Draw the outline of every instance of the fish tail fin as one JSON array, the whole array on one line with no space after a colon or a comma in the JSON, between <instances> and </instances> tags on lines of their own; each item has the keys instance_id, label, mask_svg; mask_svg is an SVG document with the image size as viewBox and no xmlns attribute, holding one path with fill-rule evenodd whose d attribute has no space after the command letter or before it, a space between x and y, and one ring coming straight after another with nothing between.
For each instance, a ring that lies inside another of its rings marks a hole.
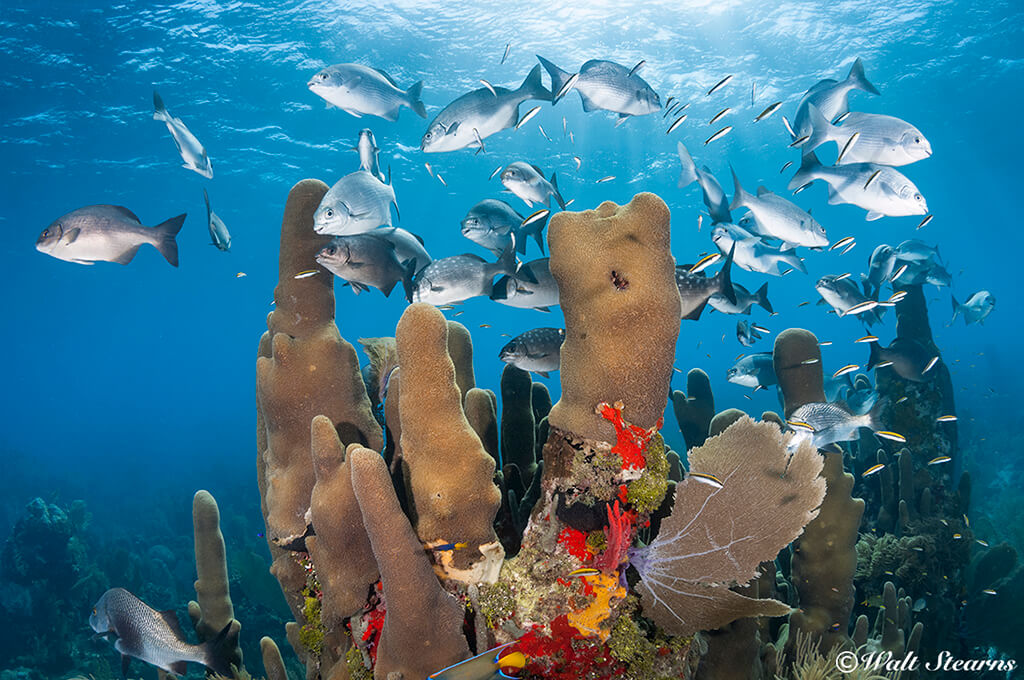
<instances>
[{"instance_id":1,"label":"fish tail fin","mask_svg":"<svg viewBox=\"0 0 1024 680\"><path fill-rule=\"evenodd\" d=\"M807 182L817 179L818 169L822 166L816 155L812 150L802 154L800 167L796 172L787 187L791 191L795 190Z\"/></svg>"},{"instance_id":2,"label":"fish tail fin","mask_svg":"<svg viewBox=\"0 0 1024 680\"><path fill-rule=\"evenodd\" d=\"M232 658L237 647L240 625L233 619L218 633L216 637L204 644L205 652L205 665L216 673L226 677L234 677Z\"/></svg>"},{"instance_id":3,"label":"fish tail fin","mask_svg":"<svg viewBox=\"0 0 1024 680\"><path fill-rule=\"evenodd\" d=\"M730 172L731 170L734 186L734 194L733 199L729 206L730 211L736 210L746 205L748 200L752 196L744 190L739 179L737 174L730 164Z\"/></svg>"},{"instance_id":4,"label":"fish tail fin","mask_svg":"<svg viewBox=\"0 0 1024 680\"><path fill-rule=\"evenodd\" d=\"M553 96L552 91L548 91L543 85L540 65L536 65L530 72L516 92L524 99L535 99L545 101L551 101ZM553 91L556 91L553 87Z\"/></svg>"},{"instance_id":5,"label":"fish tail fin","mask_svg":"<svg viewBox=\"0 0 1024 680\"><path fill-rule=\"evenodd\" d=\"M165 120L169 117L167 111L162 99L156 90L153 91L154 111L153 118L157 120Z\"/></svg>"},{"instance_id":6,"label":"fish tail fin","mask_svg":"<svg viewBox=\"0 0 1024 680\"><path fill-rule=\"evenodd\" d=\"M800 147L803 152L811 152L823 144L833 140L835 128L824 116L818 107L808 101L808 113L811 130L806 141Z\"/></svg>"},{"instance_id":7,"label":"fish tail fin","mask_svg":"<svg viewBox=\"0 0 1024 680\"><path fill-rule=\"evenodd\" d=\"M537 244L542 254L546 254L545 249L543 234L544 229L547 224L550 215L547 215L528 226L528 231L524 232L524 235L529 235L533 237ZM522 251L525 255L526 246L525 239L520 239L522 246Z\"/></svg>"},{"instance_id":8,"label":"fish tail fin","mask_svg":"<svg viewBox=\"0 0 1024 680\"><path fill-rule=\"evenodd\" d=\"M869 343L869 357L865 368L870 371L879 363L882 361L880 348L878 342Z\"/></svg>"},{"instance_id":9,"label":"fish tail fin","mask_svg":"<svg viewBox=\"0 0 1024 680\"><path fill-rule=\"evenodd\" d=\"M855 88L880 96L880 93L867 78L865 72L861 58L857 58L851 68L846 80L848 84Z\"/></svg>"},{"instance_id":10,"label":"fish tail fin","mask_svg":"<svg viewBox=\"0 0 1024 680\"><path fill-rule=\"evenodd\" d=\"M210 204L207 191L204 186L203 190L204 200L208 217L211 211Z\"/></svg>"},{"instance_id":11,"label":"fish tail fin","mask_svg":"<svg viewBox=\"0 0 1024 680\"><path fill-rule=\"evenodd\" d=\"M781 249L778 256L778 261L785 263L802 273L807 273L806 267L802 260L796 252L795 247Z\"/></svg>"},{"instance_id":12,"label":"fish tail fin","mask_svg":"<svg viewBox=\"0 0 1024 680\"><path fill-rule=\"evenodd\" d=\"M421 100L421 96L423 85L423 81L418 81L409 88L406 92L406 96L409 106L416 114L422 118L426 118L426 112L424 104Z\"/></svg>"},{"instance_id":13,"label":"fish tail fin","mask_svg":"<svg viewBox=\"0 0 1024 680\"><path fill-rule=\"evenodd\" d=\"M181 215L171 218L153 228L154 232L154 245L158 250L172 266L178 267L178 245L176 241L176 237L183 225L187 214L181 214Z\"/></svg>"},{"instance_id":14,"label":"fish tail fin","mask_svg":"<svg viewBox=\"0 0 1024 680\"><path fill-rule=\"evenodd\" d=\"M754 297L756 303L769 313L774 313L773 308L768 298L768 284L766 281L756 292Z\"/></svg>"},{"instance_id":15,"label":"fish tail fin","mask_svg":"<svg viewBox=\"0 0 1024 680\"><path fill-rule=\"evenodd\" d=\"M536 55L540 63L549 74L551 78L551 93L549 93L549 99L551 99L554 106L554 102L552 93L557 93L561 91L572 74L561 69L551 62L538 55Z\"/></svg>"},{"instance_id":16,"label":"fish tail fin","mask_svg":"<svg viewBox=\"0 0 1024 680\"><path fill-rule=\"evenodd\" d=\"M513 281L513 277L509 275L504 275L493 285L491 294L489 296L491 300L504 300L508 298L507 292L509 283Z\"/></svg>"},{"instance_id":17,"label":"fish tail fin","mask_svg":"<svg viewBox=\"0 0 1024 680\"><path fill-rule=\"evenodd\" d=\"M677 142L677 152L682 166L677 186L680 188L686 187L691 183L697 181L698 177L695 165L690 154L682 142Z\"/></svg>"},{"instance_id":18,"label":"fish tail fin","mask_svg":"<svg viewBox=\"0 0 1024 680\"><path fill-rule=\"evenodd\" d=\"M882 412L888 407L889 401L886 397L878 398L866 413L867 422L866 426L873 431L878 431L884 429L882 417Z\"/></svg>"},{"instance_id":19,"label":"fish tail fin","mask_svg":"<svg viewBox=\"0 0 1024 680\"><path fill-rule=\"evenodd\" d=\"M719 281L720 291L723 296L733 305L737 304L735 292L731 279L731 271L736 244L734 242L725 260L722 268L716 276Z\"/></svg>"},{"instance_id":20,"label":"fish tail fin","mask_svg":"<svg viewBox=\"0 0 1024 680\"><path fill-rule=\"evenodd\" d=\"M560 208L565 211L566 204L559 191L555 172L553 172L551 176L550 180L553 190L553 195Z\"/></svg>"},{"instance_id":21,"label":"fish tail fin","mask_svg":"<svg viewBox=\"0 0 1024 680\"><path fill-rule=\"evenodd\" d=\"M956 300L955 296L951 294L951 300L953 312L953 315L948 325L952 325L952 324L960 313L960 303Z\"/></svg>"},{"instance_id":22,"label":"fish tail fin","mask_svg":"<svg viewBox=\"0 0 1024 680\"><path fill-rule=\"evenodd\" d=\"M516 260L515 241L507 246L498 259L491 267L488 274L489 288L483 292L489 297L493 292L493 276L500 274L508 275L514 277L517 275L520 269L520 263Z\"/></svg>"}]
</instances>

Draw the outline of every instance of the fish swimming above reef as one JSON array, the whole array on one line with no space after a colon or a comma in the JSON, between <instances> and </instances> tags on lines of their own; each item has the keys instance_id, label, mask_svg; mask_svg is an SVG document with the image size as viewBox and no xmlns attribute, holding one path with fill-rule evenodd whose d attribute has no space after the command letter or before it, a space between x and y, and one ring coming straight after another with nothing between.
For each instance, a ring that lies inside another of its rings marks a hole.
<instances>
[{"instance_id":1,"label":"fish swimming above reef","mask_svg":"<svg viewBox=\"0 0 1024 680\"><path fill-rule=\"evenodd\" d=\"M868 272L863 278L867 287L866 294L873 299L877 299L882 285L889 280L895 269L897 259L895 250L887 244L880 244L873 251L869 259Z\"/></svg>"},{"instance_id":2,"label":"fish swimming above reef","mask_svg":"<svg viewBox=\"0 0 1024 680\"><path fill-rule=\"evenodd\" d=\"M727 371L727 380L732 383L751 388L766 387L777 384L777 377L774 369L773 352L762 352L748 355L742 358L732 367Z\"/></svg>"},{"instance_id":3,"label":"fish swimming above reef","mask_svg":"<svg viewBox=\"0 0 1024 680\"><path fill-rule=\"evenodd\" d=\"M681 319L699 320L702 312L711 297L716 294L720 295L728 304L737 305L736 293L731 280L731 269L734 251L730 250L720 271L712 277L708 277L702 272L691 272L692 265L677 265L675 269L675 278L681 301Z\"/></svg>"},{"instance_id":4,"label":"fish swimming above reef","mask_svg":"<svg viewBox=\"0 0 1024 680\"><path fill-rule=\"evenodd\" d=\"M539 167L521 161L517 161L510 164L503 169L500 176L502 184L512 193L522 199L531 209L535 203L551 206L551 198L555 200L560 208L565 209L566 204L558 190L556 174L552 173L550 181L544 178L543 172Z\"/></svg>"},{"instance_id":5,"label":"fish swimming above reef","mask_svg":"<svg viewBox=\"0 0 1024 680\"><path fill-rule=\"evenodd\" d=\"M537 373L544 377L549 377L550 372L559 370L560 364L560 348L565 339L565 330L560 328L553 328L544 327L529 330L517 336L507 343L499 352L499 358L504 362L524 370Z\"/></svg>"},{"instance_id":6,"label":"fish swimming above reef","mask_svg":"<svg viewBox=\"0 0 1024 680\"><path fill-rule=\"evenodd\" d=\"M834 275L826 275L818 280L815 287L825 302L832 306L839 316L850 314L857 316L864 315L863 319L869 326L881 321L884 308L879 309L877 301L869 299L850 278L844 278Z\"/></svg>"},{"instance_id":7,"label":"fish swimming above reef","mask_svg":"<svg viewBox=\"0 0 1024 680\"><path fill-rule=\"evenodd\" d=\"M958 315L962 315L966 325L970 325L974 323L982 323L993 310L995 305L995 296L985 289L970 296L965 303L959 303L954 296L951 296L953 311L953 316L950 322L951 325Z\"/></svg>"},{"instance_id":8,"label":"fish swimming above reef","mask_svg":"<svg viewBox=\"0 0 1024 680\"><path fill-rule=\"evenodd\" d=\"M221 650L233 647L230 622L211 642L195 645L187 642L173 610L159 612L151 608L130 592L122 588L112 588L104 593L96 603L89 618L90 627L100 636L115 635L114 647L122 656L122 674L126 672L130 658L136 658L170 673L185 675L187 662L201 664L219 674L230 677L232 673L228 657Z\"/></svg>"},{"instance_id":9,"label":"fish swimming above reef","mask_svg":"<svg viewBox=\"0 0 1024 680\"><path fill-rule=\"evenodd\" d=\"M728 314L750 314L750 309L756 303L771 314L774 310L767 296L767 283L763 284L755 293L751 293L743 286L737 283L733 283L733 290L736 301L733 305L722 293L715 293L708 300L709 304L717 311Z\"/></svg>"},{"instance_id":10,"label":"fish swimming above reef","mask_svg":"<svg viewBox=\"0 0 1024 680\"><path fill-rule=\"evenodd\" d=\"M370 286L379 289L387 298L397 283L402 282L406 285L406 298L409 294L409 287L414 269L414 263L407 261L403 264L397 258L394 245L387 240L378 236L373 232L335 237L330 244L321 249L316 256L316 262L350 284L356 294Z\"/></svg>"},{"instance_id":11,"label":"fish swimming above reef","mask_svg":"<svg viewBox=\"0 0 1024 680\"><path fill-rule=\"evenodd\" d=\"M559 304L559 290L549 268L549 258L542 258L523 264L520 268L520 272L515 275L505 275L494 284L491 299L501 304L513 307L535 309L546 312Z\"/></svg>"},{"instance_id":12,"label":"fish swimming above reef","mask_svg":"<svg viewBox=\"0 0 1024 680\"><path fill-rule=\"evenodd\" d=\"M461 232L465 237L487 249L497 256L502 252L514 241L518 252L525 253L527 238L532 236L543 254L544 250L543 230L547 223L547 215L543 215L524 225L526 219L504 201L493 199L485 199L473 206L467 213L461 222Z\"/></svg>"},{"instance_id":13,"label":"fish swimming above reef","mask_svg":"<svg viewBox=\"0 0 1024 680\"><path fill-rule=\"evenodd\" d=\"M660 98L650 85L633 70L608 60L589 60L583 64L577 74L570 74L546 59L537 55L539 61L551 77L553 105L571 89L575 89L579 95L585 112L604 110L619 114L620 119L638 115L645 115L661 109Z\"/></svg>"},{"instance_id":14,"label":"fish swimming above reef","mask_svg":"<svg viewBox=\"0 0 1024 680\"><path fill-rule=\"evenodd\" d=\"M358 170L343 177L334 184L324 196L314 215L314 231L321 234L340 235L349 235L369 231L383 225L392 226L390 207L393 203L397 207L396 195L392 184L381 182L368 171Z\"/></svg>"},{"instance_id":15,"label":"fish swimming above reef","mask_svg":"<svg viewBox=\"0 0 1024 680\"><path fill-rule=\"evenodd\" d=\"M807 141L799 147L802 152L809 152L828 142L836 142L838 148L842 149L855 133L857 138L838 161L837 165L856 163L872 163L889 166L904 166L932 156L931 144L916 127L898 118L877 114L856 112L848 113L841 126L832 125L812 103L808 107L812 131Z\"/></svg>"},{"instance_id":16,"label":"fish swimming above reef","mask_svg":"<svg viewBox=\"0 0 1024 680\"><path fill-rule=\"evenodd\" d=\"M551 93L543 87L540 66L535 66L517 90L511 90L497 86L476 89L459 97L447 105L433 120L422 137L420 147L422 151L429 153L453 151L469 147L482 148L482 140L500 131L515 127L520 122L519 105L528 100L550 101Z\"/></svg>"},{"instance_id":17,"label":"fish swimming above reef","mask_svg":"<svg viewBox=\"0 0 1024 680\"><path fill-rule=\"evenodd\" d=\"M223 220L212 211L206 189L204 188L203 192L207 213L207 217L208 227L211 239L211 244L223 251L230 251L231 237L229 232Z\"/></svg>"},{"instance_id":18,"label":"fish swimming above reef","mask_svg":"<svg viewBox=\"0 0 1024 680\"><path fill-rule=\"evenodd\" d=\"M824 79L819 81L809 89L799 103L793 126L795 138L811 134L812 129L809 108L812 104L818 108L822 116L831 121L849 112L848 98L851 91L859 90L878 95L878 91L867 79L862 62L858 57L852 66L845 80Z\"/></svg>"},{"instance_id":19,"label":"fish swimming above reef","mask_svg":"<svg viewBox=\"0 0 1024 680\"><path fill-rule=\"evenodd\" d=\"M784 264L806 274L806 268L793 246L771 245L765 243L758 237L735 225L718 224L713 228L711 235L712 241L722 254L733 251L735 264L745 270L777 276L781 276L780 266Z\"/></svg>"},{"instance_id":20,"label":"fish swimming above reef","mask_svg":"<svg viewBox=\"0 0 1024 680\"><path fill-rule=\"evenodd\" d=\"M799 407L790 415L789 422L810 425L811 431L800 428L791 443L799 441L808 436L812 439L813 446L820 449L832 443L857 440L859 428L866 428L876 431L882 430L880 416L887 403L885 399L874 403L866 413L854 413L843 401L833 403L823 402L812 402Z\"/></svg>"},{"instance_id":21,"label":"fish swimming above reef","mask_svg":"<svg viewBox=\"0 0 1024 680\"><path fill-rule=\"evenodd\" d=\"M77 209L60 217L43 230L36 242L36 249L55 258L81 264L90 265L97 261L103 261L129 264L143 244L149 244L156 248L172 266L178 267L178 247L176 237L186 219L186 214L173 217L154 227L143 226L137 216L125 207L110 205L92 205Z\"/></svg>"},{"instance_id":22,"label":"fish swimming above reef","mask_svg":"<svg viewBox=\"0 0 1024 680\"><path fill-rule=\"evenodd\" d=\"M352 149L358 153L359 157L359 169L368 172L383 183L386 179L379 166L379 149L372 131L369 128L360 130L357 142Z\"/></svg>"},{"instance_id":23,"label":"fish swimming above reef","mask_svg":"<svg viewBox=\"0 0 1024 680\"><path fill-rule=\"evenodd\" d=\"M924 261L916 261L908 262L897 260L898 268L891 279L894 288L907 285L931 284L940 287L949 287L952 283L952 275L944 266L936 262Z\"/></svg>"},{"instance_id":24,"label":"fish swimming above reef","mask_svg":"<svg viewBox=\"0 0 1024 680\"><path fill-rule=\"evenodd\" d=\"M411 109L422 118L426 117L425 107L420 99L422 88L422 80L404 90L384 71L359 64L344 63L326 67L313 76L307 85L312 92L328 102L328 107L333 105L354 116L373 115L392 121L396 121L403 106Z\"/></svg>"},{"instance_id":25,"label":"fish swimming above reef","mask_svg":"<svg viewBox=\"0 0 1024 680\"><path fill-rule=\"evenodd\" d=\"M935 357L935 353L924 347L921 343L909 338L897 338L886 348L876 342L870 344L869 357L866 367L869 370L879 366L890 366L895 373L904 379L914 382L924 382L929 380L934 373L930 369L929 365Z\"/></svg>"},{"instance_id":26,"label":"fish swimming above reef","mask_svg":"<svg viewBox=\"0 0 1024 680\"><path fill-rule=\"evenodd\" d=\"M744 190L735 171L733 170L734 196L729 208L734 211L740 208L748 208L752 220L741 219L740 226L753 234L769 238L774 238L795 246L824 247L830 244L824 228L808 213L790 201L775 194L763 186L759 187L757 197Z\"/></svg>"},{"instance_id":27,"label":"fish swimming above reef","mask_svg":"<svg viewBox=\"0 0 1024 680\"><path fill-rule=\"evenodd\" d=\"M877 220L884 216L924 215L928 212L926 201L917 188L906 176L891 167L872 163L853 163L836 166L823 166L813 151L802 156L801 166L787 185L791 191L809 182L820 179L829 185L829 204L852 204L868 211L866 217L868 221Z\"/></svg>"},{"instance_id":28,"label":"fish swimming above reef","mask_svg":"<svg viewBox=\"0 0 1024 680\"><path fill-rule=\"evenodd\" d=\"M407 299L411 302L425 302L435 305L450 304L478 296L490 296L493 291L493 278L500 274L517 275L517 265L513 248L509 247L496 262L488 262L476 254L464 254L437 259L418 271L413 278L409 295ZM529 276L529 272L521 272L521 276Z\"/></svg>"},{"instance_id":29,"label":"fish swimming above reef","mask_svg":"<svg viewBox=\"0 0 1024 680\"><path fill-rule=\"evenodd\" d=\"M204 147L195 136L180 119L173 116L168 112L159 94L154 90L154 110L153 119L163 121L168 129L184 162L182 167L192 170L209 179L213 177L212 164Z\"/></svg>"},{"instance_id":30,"label":"fish swimming above reef","mask_svg":"<svg viewBox=\"0 0 1024 680\"><path fill-rule=\"evenodd\" d=\"M423 239L417 235L399 227L392 226L388 227L381 227L365 233L370 233L391 243L395 249L395 256L400 263L411 262L414 271L418 271L431 262L432 259L425 247Z\"/></svg>"},{"instance_id":31,"label":"fish swimming above reef","mask_svg":"<svg viewBox=\"0 0 1024 680\"><path fill-rule=\"evenodd\" d=\"M681 170L677 186L682 189L696 180L702 191L703 201L709 211L713 224L732 222L728 199L721 185L706 166L698 170L687 149L682 143L677 142L677 153L681 162Z\"/></svg>"},{"instance_id":32,"label":"fish swimming above reef","mask_svg":"<svg viewBox=\"0 0 1024 680\"><path fill-rule=\"evenodd\" d=\"M755 342L763 337L757 329L756 324L750 323L740 319L737 323L736 334L738 342L745 347L751 347Z\"/></svg>"}]
</instances>

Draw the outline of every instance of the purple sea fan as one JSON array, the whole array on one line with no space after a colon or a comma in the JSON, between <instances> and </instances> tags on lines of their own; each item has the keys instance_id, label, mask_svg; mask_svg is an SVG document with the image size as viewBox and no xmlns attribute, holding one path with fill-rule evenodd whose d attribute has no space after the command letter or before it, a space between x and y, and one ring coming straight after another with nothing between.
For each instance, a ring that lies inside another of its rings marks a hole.
<instances>
[{"instance_id":1,"label":"purple sea fan","mask_svg":"<svg viewBox=\"0 0 1024 680\"><path fill-rule=\"evenodd\" d=\"M689 476L676 486L672 513L662 524L658 535L648 546L630 551L630 562L642 576L638 586L643 613L669 633L682 636L720 627L738 618L753 616L778 616L788 614L791 608L777 600L748 598L729 589L733 586L744 584L759 575L759 563L770 560L802 533L804 526L816 516L825 493L826 482L820 475L824 458L806 441L790 456L786 448L786 438L775 425L743 417L716 437L689 451L690 469L702 476Z\"/></svg>"}]
</instances>

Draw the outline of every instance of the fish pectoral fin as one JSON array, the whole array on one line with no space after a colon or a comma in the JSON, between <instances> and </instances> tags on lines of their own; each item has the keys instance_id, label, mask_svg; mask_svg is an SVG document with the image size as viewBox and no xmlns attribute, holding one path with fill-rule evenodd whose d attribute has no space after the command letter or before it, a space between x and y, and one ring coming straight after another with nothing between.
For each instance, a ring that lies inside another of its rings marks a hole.
<instances>
[{"instance_id":1,"label":"fish pectoral fin","mask_svg":"<svg viewBox=\"0 0 1024 680\"><path fill-rule=\"evenodd\" d=\"M451 125L446 131L446 135L455 135L460 125L461 124L457 121Z\"/></svg>"},{"instance_id":2,"label":"fish pectoral fin","mask_svg":"<svg viewBox=\"0 0 1024 680\"><path fill-rule=\"evenodd\" d=\"M549 313L551 312L551 311L550 307L546 306L540 306L532 308L538 311Z\"/></svg>"},{"instance_id":3,"label":"fish pectoral fin","mask_svg":"<svg viewBox=\"0 0 1024 680\"><path fill-rule=\"evenodd\" d=\"M682 317L682 319L687 320L699 320L703 310L707 304L707 300L706 300L696 307L687 315Z\"/></svg>"},{"instance_id":4,"label":"fish pectoral fin","mask_svg":"<svg viewBox=\"0 0 1024 680\"><path fill-rule=\"evenodd\" d=\"M343 109L345 112L355 117L360 118L362 117L362 113L358 111L351 109Z\"/></svg>"},{"instance_id":5,"label":"fish pectoral fin","mask_svg":"<svg viewBox=\"0 0 1024 680\"><path fill-rule=\"evenodd\" d=\"M884 217L884 214L876 211L868 211L866 218L867 221L874 221Z\"/></svg>"},{"instance_id":6,"label":"fish pectoral fin","mask_svg":"<svg viewBox=\"0 0 1024 680\"><path fill-rule=\"evenodd\" d=\"M84 265L93 265L96 263L93 261L75 258L69 261Z\"/></svg>"},{"instance_id":7,"label":"fish pectoral fin","mask_svg":"<svg viewBox=\"0 0 1024 680\"><path fill-rule=\"evenodd\" d=\"M548 371L536 371L537 374L545 378L549 378L551 376L550 375Z\"/></svg>"},{"instance_id":8,"label":"fish pectoral fin","mask_svg":"<svg viewBox=\"0 0 1024 680\"><path fill-rule=\"evenodd\" d=\"M169 672L175 675L180 676L184 676L187 671L187 663L184 661L179 661L169 664L168 668Z\"/></svg>"},{"instance_id":9,"label":"fish pectoral fin","mask_svg":"<svg viewBox=\"0 0 1024 680\"><path fill-rule=\"evenodd\" d=\"M64 237L65 245L69 245L77 239L81 232L81 228L73 228L64 232Z\"/></svg>"},{"instance_id":10,"label":"fish pectoral fin","mask_svg":"<svg viewBox=\"0 0 1024 680\"><path fill-rule=\"evenodd\" d=\"M365 284L353 281L349 281L354 292L357 296L361 292L365 292L369 291L369 287Z\"/></svg>"},{"instance_id":11,"label":"fish pectoral fin","mask_svg":"<svg viewBox=\"0 0 1024 680\"><path fill-rule=\"evenodd\" d=\"M135 246L112 259L109 261L125 265L129 264L133 259L141 246ZM92 262L88 263L92 265Z\"/></svg>"}]
</instances>

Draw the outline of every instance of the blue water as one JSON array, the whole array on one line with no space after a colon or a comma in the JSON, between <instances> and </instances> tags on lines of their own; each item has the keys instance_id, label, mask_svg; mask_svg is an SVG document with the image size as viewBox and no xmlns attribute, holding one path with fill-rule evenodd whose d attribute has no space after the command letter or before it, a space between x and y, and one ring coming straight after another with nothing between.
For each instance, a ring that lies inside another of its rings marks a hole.
<instances>
[{"instance_id":1,"label":"blue water","mask_svg":"<svg viewBox=\"0 0 1024 680\"><path fill-rule=\"evenodd\" d=\"M1024 104L1024 6L1017 2L782 2L694 1L663 3L587 3L589 10L538 1L470 8L460 4L413 2L379 8L370 3L151 3L90 7L83 3L3 3L0 7L0 255L5 282L1 451L10 471L1 482L0 529L5 529L31 497L83 498L96 515L129 519L155 498L187 508L192 490L204 486L241 512L258 513L254 479L254 363L277 277L278 230L288 189L306 176L332 183L359 165L351 147L360 128L371 127L393 176L404 228L422 236L434 258L465 252L488 253L460 236L458 222L479 199L504 197L526 215L527 207L487 177L498 166L522 159L558 173L562 193L576 211L653 190L671 207L673 252L682 263L714 250L696 185L679 190L675 143L680 141L727 186L731 163L750 191L760 183L786 196L783 163L796 160L780 116L792 117L803 92L821 78L843 78L857 56L883 95L851 94L852 109L896 115L915 124L929 138L935 155L902 169L923 192L934 220L918 232L919 216L867 221L858 207L828 205L821 182L792 199L825 226L832 241L851 234L858 243L848 254L805 252L809 273L770 278L736 269L733 278L753 291L766 279L777 316L755 309L752 318L774 332L800 325L835 343L823 351L826 372L868 359L860 323L799 302L818 299L812 283L824 273L863 272L874 245L916 237L940 245L960 300L983 288L997 296L996 309L983 326L948 326L950 290L926 287L935 339L953 372L963 444L979 480L1021 474L1020 448L1013 443L1022 369L1019 200L1023 151L1019 112ZM628 66L646 59L641 75L661 94L691 102L688 120L669 136L661 114L635 118L616 129L609 113L583 113L575 93L523 126L486 139L487 153L422 154L417 147L428 122L446 103L485 80L514 88L536 63L537 53L572 72L589 58L607 58ZM149 226L188 211L179 239L181 267L174 269L146 247L130 265L79 266L36 253L32 243L44 226L72 209L99 202L128 206ZM318 68L343 61L382 67L405 87L422 78L428 121L404 108L397 123L330 110L305 85ZM735 341L735 318L716 313L682 323L675 366L704 368L712 377L718 409L734 406L756 414L779 406L772 390L755 393L725 382L725 371L744 349ZM497 389L503 334L562 324L562 314L513 309L477 298L446 312L472 330L478 385ZM405 304L398 289L388 300L375 290L358 296L337 287L338 326L347 340L391 334ZM164 126L151 118L154 88L205 145L214 164L212 181L184 169ZM204 186L235 239L229 254L209 246L202 195ZM731 134L704 147L710 117L728 105ZM754 116L776 99L785 102L779 113L755 125ZM885 343L895 335L891 313L877 333ZM680 448L679 431L669 413L665 436ZM709 98L705 91L730 73L734 80ZM445 187L425 170L425 160L446 179ZM771 335L749 351L770 351ZM563 136L563 115L576 143ZM557 393L557 374L544 381Z\"/></svg>"}]
</instances>

